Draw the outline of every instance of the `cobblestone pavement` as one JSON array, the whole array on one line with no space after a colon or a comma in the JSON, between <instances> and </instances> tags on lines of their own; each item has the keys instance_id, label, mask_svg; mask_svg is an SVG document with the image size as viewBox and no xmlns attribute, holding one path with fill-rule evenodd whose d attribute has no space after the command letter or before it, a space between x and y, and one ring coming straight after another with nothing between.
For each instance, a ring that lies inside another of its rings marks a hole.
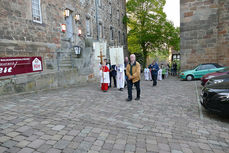
<instances>
[{"instance_id":1,"label":"cobblestone pavement","mask_svg":"<svg viewBox=\"0 0 229 153\"><path fill-rule=\"evenodd\" d=\"M93 153L125 153L137 152L135 153L156 152L165 153L169 152L176 153L229 153L229 123L228 119L216 116L200 109L197 101L196 84L200 90L199 81L186 82L173 78L159 82L158 87L152 87L152 81L142 81L141 86L142 90L141 101L126 102L127 94L126 90L122 92L112 88L107 94L100 91L98 85L91 85L86 87L61 89L50 91L31 94L12 96L8 98L4 97L0 99L0 153L4 152L35 153L58 153L62 152L67 153L82 153L86 152ZM135 89L133 91L135 96Z\"/></svg>"}]
</instances>

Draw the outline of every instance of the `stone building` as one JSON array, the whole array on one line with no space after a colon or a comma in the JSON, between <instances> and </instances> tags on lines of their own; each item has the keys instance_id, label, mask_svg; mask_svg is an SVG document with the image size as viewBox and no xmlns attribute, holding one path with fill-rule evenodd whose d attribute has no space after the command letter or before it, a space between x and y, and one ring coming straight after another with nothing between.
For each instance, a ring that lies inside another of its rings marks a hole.
<instances>
[{"instance_id":1,"label":"stone building","mask_svg":"<svg viewBox=\"0 0 229 153\"><path fill-rule=\"evenodd\" d=\"M229 66L229 0L181 0L181 61L182 69L192 68L198 64L203 63L210 63L208 62L220 63L218 64Z\"/></svg>"},{"instance_id":2,"label":"stone building","mask_svg":"<svg viewBox=\"0 0 229 153\"><path fill-rule=\"evenodd\" d=\"M0 77L0 95L22 92L33 91L44 89L48 89L60 87L65 87L71 85L79 85L87 82L93 79L94 74L93 69L94 54L93 47L93 42L107 42L107 47L115 45L124 46L126 55L127 41L126 42L127 33L126 26L123 21L126 11L126 0L0 0L0 57L23 57L42 56L44 71L37 73L32 73L14 76ZM77 46L81 48L80 54L76 54L74 50L74 46Z\"/></svg>"}]
</instances>

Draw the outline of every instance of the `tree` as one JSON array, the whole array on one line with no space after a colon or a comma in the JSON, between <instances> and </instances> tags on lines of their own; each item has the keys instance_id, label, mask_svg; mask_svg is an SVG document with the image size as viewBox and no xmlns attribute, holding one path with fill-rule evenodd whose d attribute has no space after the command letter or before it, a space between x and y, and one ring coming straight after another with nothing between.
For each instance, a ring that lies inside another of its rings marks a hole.
<instances>
[{"instance_id":1,"label":"tree","mask_svg":"<svg viewBox=\"0 0 229 153\"><path fill-rule=\"evenodd\" d=\"M147 66L146 65L146 61L147 57L151 52L161 50L165 50L164 47L174 47L178 48L177 41L179 40L177 36L177 32L172 23L167 21L165 13L163 11L163 7L165 4L165 0L128 0L127 5L127 12L128 16L126 19L128 27L128 49L133 53L142 53L144 59L143 63L143 67Z\"/></svg>"},{"instance_id":2,"label":"tree","mask_svg":"<svg viewBox=\"0 0 229 153\"><path fill-rule=\"evenodd\" d=\"M179 51L180 49L180 28L176 28L172 22L170 21L166 21L164 26L163 29L164 29L162 37L164 37L163 40L166 44L168 50L168 48L173 48L175 50Z\"/></svg>"}]
</instances>

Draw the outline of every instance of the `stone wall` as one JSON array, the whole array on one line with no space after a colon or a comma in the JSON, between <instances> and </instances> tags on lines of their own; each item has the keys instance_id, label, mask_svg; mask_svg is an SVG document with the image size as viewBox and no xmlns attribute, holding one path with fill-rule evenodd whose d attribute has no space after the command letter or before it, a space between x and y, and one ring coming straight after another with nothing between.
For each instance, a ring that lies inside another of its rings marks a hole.
<instances>
[{"instance_id":1,"label":"stone wall","mask_svg":"<svg viewBox=\"0 0 229 153\"><path fill-rule=\"evenodd\" d=\"M229 1L225 0L219 0L219 12L218 35L218 62L226 65L229 66Z\"/></svg>"},{"instance_id":2,"label":"stone wall","mask_svg":"<svg viewBox=\"0 0 229 153\"><path fill-rule=\"evenodd\" d=\"M188 69L192 68L197 65L203 63L218 63L222 65L229 65L229 52L228 41L229 43L228 34L229 27L228 23L229 15L228 9L229 11L229 2L224 0L181 0L181 63L182 69Z\"/></svg>"},{"instance_id":3,"label":"stone wall","mask_svg":"<svg viewBox=\"0 0 229 153\"><path fill-rule=\"evenodd\" d=\"M33 22L32 0L2 0L0 3L0 57L37 56L42 56L44 72L39 73L29 74L5 77L0 77L0 95L5 94L10 94L20 92L24 92L49 88L63 87L67 85L75 85L87 82L94 79L93 63L94 59L93 42L98 41L107 42L108 46L119 45L127 48L126 42L127 31L126 26L123 22L123 18L125 15L125 0L101 0L101 5L96 6L95 0L60 0L56 1L50 0L40 0L41 4L41 9L42 23ZM67 32L61 32L61 24L69 24L67 19L63 14L66 9L70 10L70 13L73 17L71 22L72 32L70 38ZM82 51L80 55L76 55L73 49L75 45L82 47ZM86 35L86 21L88 18L90 22L90 27L91 35ZM110 27L113 27L114 31L114 39L110 40ZM98 37L98 25L102 25L101 31L102 33L101 37ZM75 21L74 16L78 14L80 15L80 21ZM112 18L110 14L110 5L112 9ZM80 36L78 30L82 29L82 33ZM121 36L119 41L119 31ZM125 50L125 54L127 54L127 50ZM23 80L22 82L16 80Z\"/></svg>"},{"instance_id":4,"label":"stone wall","mask_svg":"<svg viewBox=\"0 0 229 153\"><path fill-rule=\"evenodd\" d=\"M0 94L3 95L7 95L16 93L27 92L31 92L35 91L42 90L54 89L62 87L67 87L75 85L81 86L79 85L85 85L89 81L90 83L90 76L81 75L75 70L64 70L62 71L56 71L41 73L31 74L21 75L16 77L12 77L7 79L1 79L0 84Z\"/></svg>"}]
</instances>

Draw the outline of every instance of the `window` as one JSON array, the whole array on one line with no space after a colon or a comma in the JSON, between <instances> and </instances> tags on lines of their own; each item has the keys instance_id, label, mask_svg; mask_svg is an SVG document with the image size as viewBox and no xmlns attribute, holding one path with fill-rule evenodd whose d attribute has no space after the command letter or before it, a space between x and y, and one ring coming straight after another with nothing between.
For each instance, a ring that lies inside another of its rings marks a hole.
<instances>
[{"instance_id":1,"label":"window","mask_svg":"<svg viewBox=\"0 0 229 153\"><path fill-rule=\"evenodd\" d=\"M216 63L212 64L217 68L219 68L224 67Z\"/></svg>"},{"instance_id":2,"label":"window","mask_svg":"<svg viewBox=\"0 0 229 153\"><path fill-rule=\"evenodd\" d=\"M85 2L85 0L80 0L80 3L83 5Z\"/></svg>"},{"instance_id":3,"label":"window","mask_svg":"<svg viewBox=\"0 0 229 153\"><path fill-rule=\"evenodd\" d=\"M202 70L207 70L208 68L208 66L206 65L200 65L197 70L199 71Z\"/></svg>"},{"instance_id":4,"label":"window","mask_svg":"<svg viewBox=\"0 0 229 153\"><path fill-rule=\"evenodd\" d=\"M114 31L113 27L110 27L110 40L114 40Z\"/></svg>"},{"instance_id":5,"label":"window","mask_svg":"<svg viewBox=\"0 0 229 153\"><path fill-rule=\"evenodd\" d=\"M102 7L102 5L101 0L97 0L98 2L98 6L101 7Z\"/></svg>"},{"instance_id":6,"label":"window","mask_svg":"<svg viewBox=\"0 0 229 153\"><path fill-rule=\"evenodd\" d=\"M215 69L216 67L212 64L208 64L204 67L206 67L206 69Z\"/></svg>"},{"instance_id":7,"label":"window","mask_svg":"<svg viewBox=\"0 0 229 153\"><path fill-rule=\"evenodd\" d=\"M91 36L91 32L90 19L88 17L86 20L86 30L87 36Z\"/></svg>"},{"instance_id":8,"label":"window","mask_svg":"<svg viewBox=\"0 0 229 153\"><path fill-rule=\"evenodd\" d=\"M178 60L179 62L180 58L180 54L173 54L172 57L172 61Z\"/></svg>"},{"instance_id":9,"label":"window","mask_svg":"<svg viewBox=\"0 0 229 153\"><path fill-rule=\"evenodd\" d=\"M38 23L42 23L41 9L40 0L32 0L32 15L33 21Z\"/></svg>"},{"instance_id":10,"label":"window","mask_svg":"<svg viewBox=\"0 0 229 153\"><path fill-rule=\"evenodd\" d=\"M102 23L99 23L99 38L103 38L103 28Z\"/></svg>"},{"instance_id":11,"label":"window","mask_svg":"<svg viewBox=\"0 0 229 153\"><path fill-rule=\"evenodd\" d=\"M120 14L119 10L117 10L117 14L118 24L120 23Z\"/></svg>"},{"instance_id":12,"label":"window","mask_svg":"<svg viewBox=\"0 0 229 153\"><path fill-rule=\"evenodd\" d=\"M112 20L112 10L111 3L109 3L109 9L110 17Z\"/></svg>"},{"instance_id":13,"label":"window","mask_svg":"<svg viewBox=\"0 0 229 153\"><path fill-rule=\"evenodd\" d=\"M118 42L121 43L121 34L119 30L118 35Z\"/></svg>"}]
</instances>

